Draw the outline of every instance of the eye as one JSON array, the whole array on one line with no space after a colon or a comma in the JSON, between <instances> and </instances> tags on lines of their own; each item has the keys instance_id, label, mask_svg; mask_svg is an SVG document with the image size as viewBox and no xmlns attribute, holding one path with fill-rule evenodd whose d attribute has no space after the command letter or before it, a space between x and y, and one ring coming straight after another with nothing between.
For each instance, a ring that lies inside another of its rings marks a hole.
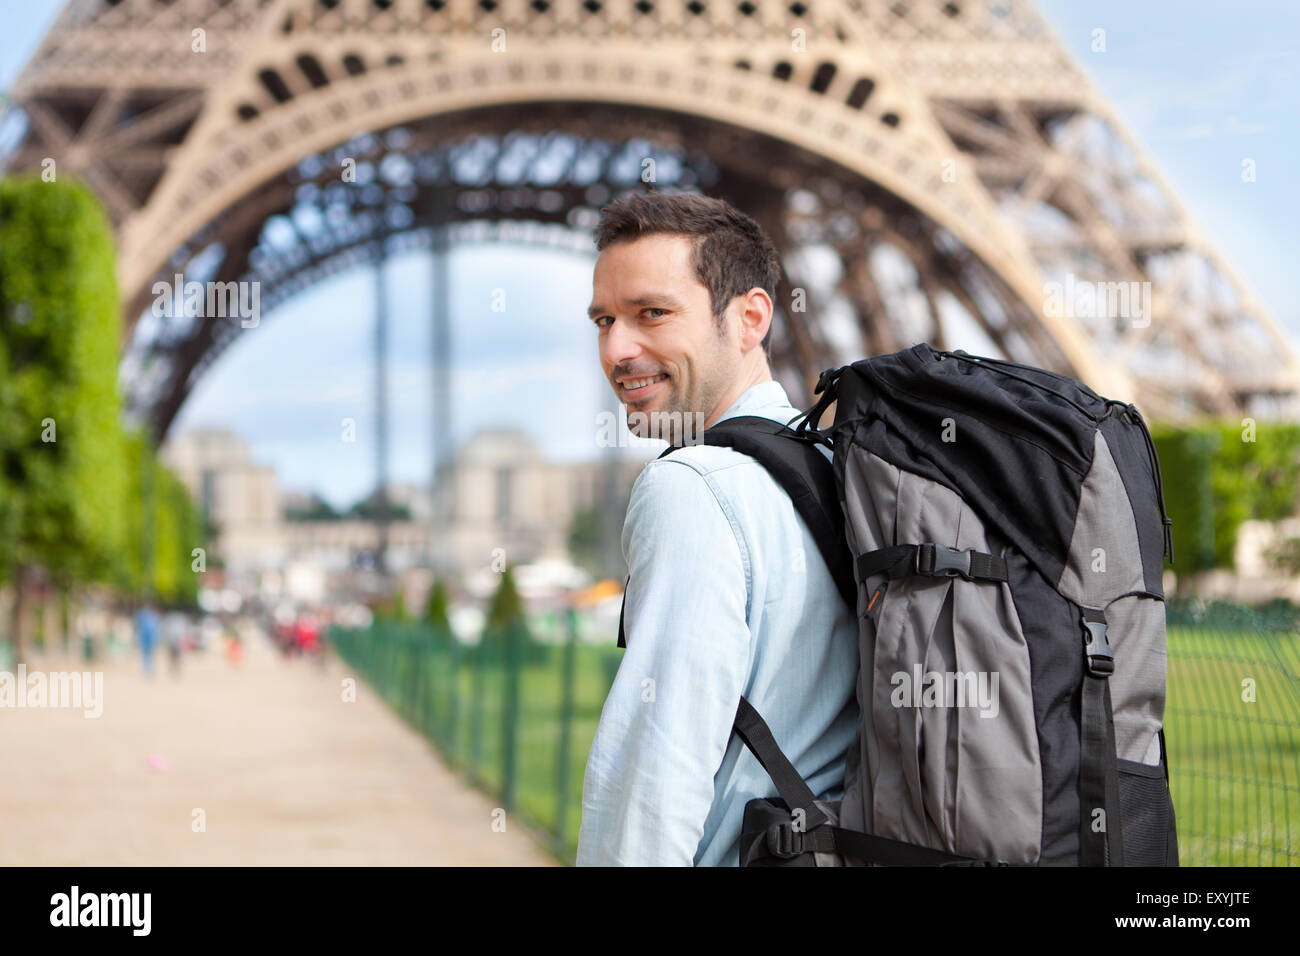
<instances>
[{"instance_id":1,"label":"eye","mask_svg":"<svg viewBox=\"0 0 1300 956\"><path fill-rule=\"evenodd\" d=\"M612 317L605 315L607 316L600 316L592 320L595 325L598 329L606 327L602 323L607 319L612 319Z\"/></svg>"},{"instance_id":2,"label":"eye","mask_svg":"<svg viewBox=\"0 0 1300 956\"><path fill-rule=\"evenodd\" d=\"M648 313L653 312L661 313L665 313L668 311L665 309L655 308L651 307L643 310Z\"/></svg>"}]
</instances>

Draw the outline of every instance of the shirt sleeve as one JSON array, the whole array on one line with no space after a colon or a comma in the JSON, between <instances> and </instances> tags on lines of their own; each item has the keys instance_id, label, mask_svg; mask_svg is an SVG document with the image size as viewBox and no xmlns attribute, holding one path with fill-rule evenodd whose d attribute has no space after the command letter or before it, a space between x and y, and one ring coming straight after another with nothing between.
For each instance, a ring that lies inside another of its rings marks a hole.
<instances>
[{"instance_id":1,"label":"shirt sleeve","mask_svg":"<svg viewBox=\"0 0 1300 956\"><path fill-rule=\"evenodd\" d=\"M634 486L622 535L629 572L624 618L627 649L607 698L587 764L577 862L581 865L690 865L694 863L714 796L714 780L730 740L736 710L748 675L751 639L748 623L748 557L742 540L707 479L687 463L664 459L649 463Z\"/></svg>"}]
</instances>

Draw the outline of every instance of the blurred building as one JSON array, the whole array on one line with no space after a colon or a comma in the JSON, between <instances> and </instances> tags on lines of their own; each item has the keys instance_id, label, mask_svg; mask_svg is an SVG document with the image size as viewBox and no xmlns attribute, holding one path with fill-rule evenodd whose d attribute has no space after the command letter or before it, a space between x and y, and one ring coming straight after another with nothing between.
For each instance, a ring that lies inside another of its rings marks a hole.
<instances>
[{"instance_id":1,"label":"blurred building","mask_svg":"<svg viewBox=\"0 0 1300 956\"><path fill-rule=\"evenodd\" d=\"M409 513L411 521L420 525L427 526L432 522L433 504L428 484L393 482L387 486L386 498L391 507L403 508Z\"/></svg>"},{"instance_id":2,"label":"blurred building","mask_svg":"<svg viewBox=\"0 0 1300 956\"><path fill-rule=\"evenodd\" d=\"M463 446L439 477L433 526L435 550L431 563L441 572L464 574L488 568L503 560L512 565L529 564L545 559L569 556L569 535L578 512L596 509L607 526L621 527L628 493L645 460L621 460L612 465L607 462L561 463L545 461L536 442L520 428L482 430ZM611 481L614 487L608 499L605 490Z\"/></svg>"},{"instance_id":3,"label":"blurred building","mask_svg":"<svg viewBox=\"0 0 1300 956\"><path fill-rule=\"evenodd\" d=\"M388 502L406 509L412 518L388 523L386 561L391 572L400 576L423 567L460 579L499 569L502 561L514 566L571 563L569 536L578 512L596 510L616 538L622 524L627 496L645 461L558 463L545 460L537 443L521 429L482 430L463 445L444 471L435 495L418 483L389 484ZM170 437L160 455L185 484L217 532L211 548L224 564L230 585L248 593L265 589L309 600L311 595L365 590L363 579L373 571L380 530L374 521L351 516L286 521L285 512L306 512L319 499L310 493L280 489L273 467L255 462L245 441L229 429L197 428Z\"/></svg>"},{"instance_id":4,"label":"blurred building","mask_svg":"<svg viewBox=\"0 0 1300 956\"><path fill-rule=\"evenodd\" d=\"M198 428L170 437L160 450L160 457L181 479L216 532L211 546L224 562L232 583L238 586L241 578L269 567L279 567L286 557L282 512L284 505L273 467L253 462L247 443L231 430L219 428Z\"/></svg>"}]
</instances>

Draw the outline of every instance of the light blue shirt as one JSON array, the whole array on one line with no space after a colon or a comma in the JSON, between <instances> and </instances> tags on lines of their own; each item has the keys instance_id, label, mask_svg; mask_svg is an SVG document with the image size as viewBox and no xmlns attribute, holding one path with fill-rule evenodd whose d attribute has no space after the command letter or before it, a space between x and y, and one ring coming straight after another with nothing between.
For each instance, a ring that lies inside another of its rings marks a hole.
<instances>
[{"instance_id":1,"label":"light blue shirt","mask_svg":"<svg viewBox=\"0 0 1300 956\"><path fill-rule=\"evenodd\" d=\"M742 814L748 800L778 795L769 777L731 728L743 694L766 720L777 742L821 800L841 798L845 758L856 731L857 621L839 593L815 543L787 495L758 462L727 447L690 445L644 467L633 487L621 542L630 573L624 619L627 649L606 700L586 766L577 860L578 865L738 865ZM797 415L778 381L767 381L748 388L721 418L753 414L786 423Z\"/></svg>"}]
</instances>

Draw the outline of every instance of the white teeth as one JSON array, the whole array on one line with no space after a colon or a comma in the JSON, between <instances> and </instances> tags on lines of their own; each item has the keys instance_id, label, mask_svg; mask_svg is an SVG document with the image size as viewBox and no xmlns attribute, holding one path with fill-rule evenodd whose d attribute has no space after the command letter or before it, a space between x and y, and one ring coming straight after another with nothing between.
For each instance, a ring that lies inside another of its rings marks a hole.
<instances>
[{"instance_id":1,"label":"white teeth","mask_svg":"<svg viewBox=\"0 0 1300 956\"><path fill-rule=\"evenodd\" d=\"M639 389L654 383L659 380L659 376L629 381L624 384L625 390L634 390Z\"/></svg>"}]
</instances>

